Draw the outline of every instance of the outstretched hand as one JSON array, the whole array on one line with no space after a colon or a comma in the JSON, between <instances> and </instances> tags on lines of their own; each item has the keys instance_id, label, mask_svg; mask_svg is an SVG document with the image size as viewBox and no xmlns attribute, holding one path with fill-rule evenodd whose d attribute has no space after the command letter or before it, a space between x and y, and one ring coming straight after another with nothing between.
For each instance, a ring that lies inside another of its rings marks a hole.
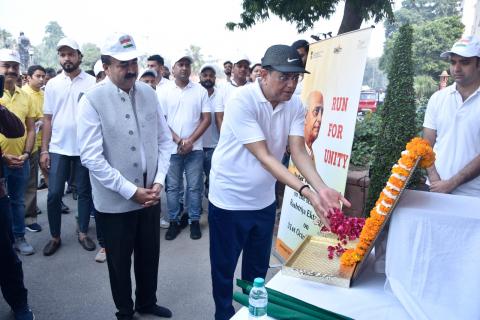
<instances>
[{"instance_id":1,"label":"outstretched hand","mask_svg":"<svg viewBox=\"0 0 480 320\"><path fill-rule=\"evenodd\" d=\"M306 189L303 193L308 199L312 205L317 215L325 226L330 229L330 224L327 215L329 212L333 212L333 209L340 208L341 203L347 207L351 206L350 202L339 192L333 189L329 188L323 188L316 192L310 189Z\"/></svg>"}]
</instances>

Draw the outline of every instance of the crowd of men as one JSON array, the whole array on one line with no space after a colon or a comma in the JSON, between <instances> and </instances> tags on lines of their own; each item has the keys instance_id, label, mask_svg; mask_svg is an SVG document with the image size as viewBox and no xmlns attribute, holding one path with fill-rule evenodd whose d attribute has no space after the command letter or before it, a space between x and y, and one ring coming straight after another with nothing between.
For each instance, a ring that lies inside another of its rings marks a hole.
<instances>
[{"instance_id":1,"label":"crowd of men","mask_svg":"<svg viewBox=\"0 0 480 320\"><path fill-rule=\"evenodd\" d=\"M242 278L251 281L256 277L265 277L268 268L276 209L275 180L287 185L309 200L324 225L329 225L326 215L331 209L350 204L340 193L327 187L316 171L311 145L318 135L323 109L323 95L319 90L309 93L307 113L297 93L303 77L308 49L307 41L297 41L292 46L274 45L267 49L261 63L253 64L244 54L224 63L225 83L217 83L218 67L205 63L200 69L198 84L191 80L193 58L183 54L172 57L172 79L161 55L148 56L146 69L139 73L138 52L133 38L129 34L114 33L105 40L99 60L90 74L81 69L82 53L77 43L71 38L60 39L57 49L61 72L50 78L48 70L38 65L29 66L25 85L18 87L20 58L16 51L0 48L0 74L5 76L5 89L0 99L2 122L0 140L2 159L0 187L2 271L13 276L1 282L2 290L17 319L34 319L28 306L21 265L15 251L22 255L34 254L35 250L25 239L26 230L38 232L36 197L39 171L48 186L47 211L51 238L42 250L45 257L55 254L61 246L62 197L67 183L74 189L78 205L77 227L78 241L85 250L93 251L97 246L88 233L91 217L95 217L99 250L95 258L99 262L107 261L113 299L118 310L117 319L132 319L134 311L169 318L173 314L168 308L158 305L156 297L160 239L160 227L168 228L164 239L173 241L184 227L189 226L191 240L202 238L200 223L203 196L209 199L208 215L210 242L210 257L215 319L228 319L235 313L232 304L233 274L241 252L243 252ZM480 43L474 37L464 46L453 47L445 56L450 59L457 89L464 104L478 98ZM478 189L478 142L463 159L466 166L458 169L455 179L443 180L443 155L429 173L433 191L450 192L469 182ZM432 109L441 102L430 102L425 120L426 136L438 148L448 148L435 142L443 135L446 124L437 119L438 112ZM304 184L287 170L282 160L287 149L308 184ZM132 253L136 280L135 301L132 300L130 272ZM166 194L167 210L160 218L160 193L164 189Z\"/></svg>"}]
</instances>

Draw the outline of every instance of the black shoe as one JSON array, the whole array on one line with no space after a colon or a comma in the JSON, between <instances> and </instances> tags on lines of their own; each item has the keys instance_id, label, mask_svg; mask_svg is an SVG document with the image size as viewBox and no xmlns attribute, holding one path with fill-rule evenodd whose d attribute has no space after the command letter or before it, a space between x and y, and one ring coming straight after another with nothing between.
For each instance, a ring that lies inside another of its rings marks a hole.
<instances>
[{"instance_id":1,"label":"black shoe","mask_svg":"<svg viewBox=\"0 0 480 320\"><path fill-rule=\"evenodd\" d=\"M50 256L54 254L59 248L61 245L61 240L59 239L58 241L52 240L50 240L44 248L43 250L43 254L46 256Z\"/></svg>"},{"instance_id":2,"label":"black shoe","mask_svg":"<svg viewBox=\"0 0 480 320\"><path fill-rule=\"evenodd\" d=\"M47 184L46 184L44 179L42 177L40 185L37 188L37 190L47 189L48 188Z\"/></svg>"},{"instance_id":3,"label":"black shoe","mask_svg":"<svg viewBox=\"0 0 480 320\"><path fill-rule=\"evenodd\" d=\"M62 214L69 214L70 212L70 208L66 205L65 204L62 200L61 203L61 210Z\"/></svg>"},{"instance_id":4,"label":"black shoe","mask_svg":"<svg viewBox=\"0 0 480 320\"><path fill-rule=\"evenodd\" d=\"M181 229L182 229L186 228L189 224L189 220L188 222L189 217L187 213L185 213L181 216L180 220L179 225Z\"/></svg>"},{"instance_id":5,"label":"black shoe","mask_svg":"<svg viewBox=\"0 0 480 320\"><path fill-rule=\"evenodd\" d=\"M84 249L88 251L92 251L95 250L96 246L92 239L87 236L86 236L82 239L81 240L79 236L78 240L79 242Z\"/></svg>"},{"instance_id":6,"label":"black shoe","mask_svg":"<svg viewBox=\"0 0 480 320\"><path fill-rule=\"evenodd\" d=\"M170 225L165 236L165 240L174 240L180 232L182 230L177 222L170 222Z\"/></svg>"},{"instance_id":7,"label":"black shoe","mask_svg":"<svg viewBox=\"0 0 480 320\"><path fill-rule=\"evenodd\" d=\"M197 240L201 238L202 234L200 228L199 221L192 221L190 225L190 238L194 240Z\"/></svg>"},{"instance_id":8,"label":"black shoe","mask_svg":"<svg viewBox=\"0 0 480 320\"><path fill-rule=\"evenodd\" d=\"M38 215L42 214L42 212L37 206L36 208L36 214Z\"/></svg>"},{"instance_id":9,"label":"black shoe","mask_svg":"<svg viewBox=\"0 0 480 320\"><path fill-rule=\"evenodd\" d=\"M38 232L42 231L42 227L37 223L31 223L33 224L26 225L26 230L27 230L31 232Z\"/></svg>"},{"instance_id":10,"label":"black shoe","mask_svg":"<svg viewBox=\"0 0 480 320\"><path fill-rule=\"evenodd\" d=\"M154 305L154 306L148 308L140 309L136 309L136 311L140 314L149 314L154 315L158 317L171 318L172 316L172 312L168 309L164 307L158 305Z\"/></svg>"}]
</instances>

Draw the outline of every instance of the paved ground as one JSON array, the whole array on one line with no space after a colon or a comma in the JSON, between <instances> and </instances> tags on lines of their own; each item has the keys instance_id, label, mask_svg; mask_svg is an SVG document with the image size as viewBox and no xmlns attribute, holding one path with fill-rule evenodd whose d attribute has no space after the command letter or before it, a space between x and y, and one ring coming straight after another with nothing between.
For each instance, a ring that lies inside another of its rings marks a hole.
<instances>
[{"instance_id":1,"label":"paved ground","mask_svg":"<svg viewBox=\"0 0 480 320\"><path fill-rule=\"evenodd\" d=\"M36 320L98 320L115 319L115 309L111 295L108 277L107 265L96 263L94 259L96 252L87 252L81 247L76 238L74 213L62 216L62 246L56 254L50 257L43 256L42 251L49 238L49 232L46 211L46 189L39 192L39 206L43 213L39 217L39 224L45 229L39 233L31 233L27 231L27 240L36 248L37 254L22 258L26 286L29 291L29 302L36 315ZM161 230L161 248L157 297L160 305L169 307L174 314L173 319L186 320L213 319L214 307L212 296L209 258L208 227L206 214L202 214L201 226L203 234L202 239L194 241L189 238L189 230L185 228L175 241L164 241L165 230ZM13 319L8 305L0 297L0 320ZM71 209L76 209L76 203L69 195L63 199ZM93 220L89 234L96 239L95 224ZM160 319L158 318L136 315L136 319ZM268 279L279 269L270 269ZM164 205L167 201L162 201L162 211L165 212ZM237 268L237 278L241 274ZM272 257L272 263L277 261Z\"/></svg>"}]
</instances>

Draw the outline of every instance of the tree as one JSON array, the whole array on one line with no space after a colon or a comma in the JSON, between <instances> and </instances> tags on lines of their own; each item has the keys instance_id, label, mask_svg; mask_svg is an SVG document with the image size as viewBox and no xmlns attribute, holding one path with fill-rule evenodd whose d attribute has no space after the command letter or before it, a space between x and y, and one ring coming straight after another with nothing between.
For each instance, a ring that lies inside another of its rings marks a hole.
<instances>
[{"instance_id":1,"label":"tree","mask_svg":"<svg viewBox=\"0 0 480 320\"><path fill-rule=\"evenodd\" d=\"M11 33L4 29L1 29L0 27L0 48L12 48L14 47L16 42Z\"/></svg>"},{"instance_id":2,"label":"tree","mask_svg":"<svg viewBox=\"0 0 480 320\"><path fill-rule=\"evenodd\" d=\"M196 74L200 71L200 67L204 64L204 61L203 54L201 54L201 48L197 46L193 45L189 45L191 46L186 50L187 55L191 57L193 60L192 68L192 72Z\"/></svg>"},{"instance_id":3,"label":"tree","mask_svg":"<svg viewBox=\"0 0 480 320\"><path fill-rule=\"evenodd\" d=\"M88 70L93 70L93 67L97 60L100 59L101 54L100 50L95 44L91 43L85 43L82 47L81 51L83 55L82 63L83 69Z\"/></svg>"},{"instance_id":4,"label":"tree","mask_svg":"<svg viewBox=\"0 0 480 320\"><path fill-rule=\"evenodd\" d=\"M413 25L414 29L413 44L413 62L415 75L427 75L437 80L439 75L443 70L448 69L448 63L440 59L440 54L450 48L455 41L460 38L463 31L463 25L460 20L460 16L453 16L449 17L445 17L415 25ZM386 69L388 65L391 65L391 54L393 45L398 33L394 33L392 37L386 41L385 46L384 54L380 60L380 68L388 72Z\"/></svg>"},{"instance_id":5,"label":"tree","mask_svg":"<svg viewBox=\"0 0 480 320\"><path fill-rule=\"evenodd\" d=\"M385 34L387 39L392 36L392 34L398 30L401 25L408 24L420 24L424 22L433 20L444 17L456 16L460 16L461 1L455 0L439 0L435 1L427 0L404 0L402 3L402 8L394 12L395 17L394 21L390 20L385 23Z\"/></svg>"},{"instance_id":6,"label":"tree","mask_svg":"<svg viewBox=\"0 0 480 320\"><path fill-rule=\"evenodd\" d=\"M380 126L380 130L375 147L373 162L371 169L371 177L368 194L367 205L368 212L373 207L389 176L391 168L396 162L404 149L406 144L416 134L415 125L415 99L412 57L412 50L413 30L411 26L405 25L400 28L399 33L395 40L393 48L392 64L389 69L388 78L389 84L387 88L385 102L383 107L380 111L381 122Z\"/></svg>"},{"instance_id":7,"label":"tree","mask_svg":"<svg viewBox=\"0 0 480 320\"><path fill-rule=\"evenodd\" d=\"M55 21L50 21L45 28L45 34L40 45L36 48L35 53L37 60L42 66L47 67L58 67L57 53L56 46L60 39L62 39L65 35L60 25Z\"/></svg>"},{"instance_id":8,"label":"tree","mask_svg":"<svg viewBox=\"0 0 480 320\"><path fill-rule=\"evenodd\" d=\"M315 22L322 18L329 18L335 11L336 6L340 0L332 0L328 1L316 0L243 0L243 11L240 16L241 22L236 23L230 22L226 24L227 28L231 30L237 28L245 30L253 26L258 22L268 20L271 14L275 15L286 21L295 23L299 34L307 30L313 28ZM345 0L344 15L338 33L340 34L360 28L362 21L372 19L377 23L385 18L393 19L393 12L390 0Z\"/></svg>"}]
</instances>

